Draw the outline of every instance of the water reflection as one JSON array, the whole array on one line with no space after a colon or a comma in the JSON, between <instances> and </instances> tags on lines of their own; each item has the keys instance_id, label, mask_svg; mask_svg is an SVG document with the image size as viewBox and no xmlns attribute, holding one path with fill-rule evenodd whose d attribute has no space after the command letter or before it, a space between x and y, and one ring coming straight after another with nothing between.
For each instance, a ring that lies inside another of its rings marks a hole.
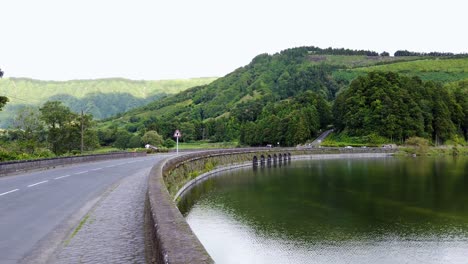
<instances>
[{"instance_id":1,"label":"water reflection","mask_svg":"<svg viewBox=\"0 0 468 264\"><path fill-rule=\"evenodd\" d=\"M272 160L267 160L266 164L265 162L254 163L252 168L254 172L255 171L258 170L259 166L261 168L273 168L285 166L292 164L290 159L288 160L278 160L280 161Z\"/></svg>"},{"instance_id":2,"label":"water reflection","mask_svg":"<svg viewBox=\"0 0 468 264\"><path fill-rule=\"evenodd\" d=\"M468 252L468 174L468 163L466 159L403 159L388 158L380 159L321 160L297 162L262 167L228 172L219 177L209 179L189 192L182 200L179 206L190 225L217 263L464 263Z\"/></svg>"}]
</instances>

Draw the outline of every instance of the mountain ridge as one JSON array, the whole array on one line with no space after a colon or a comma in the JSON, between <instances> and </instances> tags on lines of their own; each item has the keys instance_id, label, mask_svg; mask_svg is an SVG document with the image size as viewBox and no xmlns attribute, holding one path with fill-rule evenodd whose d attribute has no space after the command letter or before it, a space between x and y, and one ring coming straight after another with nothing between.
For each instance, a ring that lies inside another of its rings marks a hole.
<instances>
[{"instance_id":1,"label":"mountain ridge","mask_svg":"<svg viewBox=\"0 0 468 264\"><path fill-rule=\"evenodd\" d=\"M5 127L11 124L15 111L24 106L38 106L49 100L61 100L74 111L78 112L82 109L95 109L90 112L98 119L106 118L112 115L130 110L133 107L140 106L169 94L173 94L194 86L211 82L217 78L213 77L169 80L156 80L152 81L144 80L133 80L122 78L113 78L63 81L52 81L38 80L30 78L22 78L10 77L0 79L0 94L9 98L9 102L0 114L0 127ZM105 101L105 96L99 95L110 95L117 98L113 101L96 105L96 101L91 97L98 96ZM112 103L115 109L109 112L105 111L97 110L107 105ZM122 103L122 108L118 103L126 100L131 101L128 103ZM64 100L65 97L70 101Z\"/></svg>"}]
</instances>

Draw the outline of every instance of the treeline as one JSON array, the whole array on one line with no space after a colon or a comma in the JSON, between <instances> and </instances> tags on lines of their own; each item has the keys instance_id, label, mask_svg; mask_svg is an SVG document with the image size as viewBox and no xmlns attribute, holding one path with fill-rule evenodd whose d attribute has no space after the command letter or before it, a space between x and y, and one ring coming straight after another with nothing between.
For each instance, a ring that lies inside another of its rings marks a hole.
<instances>
[{"instance_id":1,"label":"treeline","mask_svg":"<svg viewBox=\"0 0 468 264\"><path fill-rule=\"evenodd\" d=\"M240 143L252 146L264 146L268 144L284 146L293 146L304 143L307 140L316 137L319 131L325 128L331 121L331 109L328 103L322 96L310 91L305 91L289 99L277 102L269 102L261 111L258 118L252 118L248 114L247 119L244 111L235 117L241 122L240 131Z\"/></svg>"},{"instance_id":2,"label":"treeline","mask_svg":"<svg viewBox=\"0 0 468 264\"><path fill-rule=\"evenodd\" d=\"M327 55L348 55L369 56L379 56L379 53L375 52L376 51L364 50L356 50L340 48L331 48L331 47L323 49L318 47L312 46L303 46L305 47L301 47L289 49L282 51L282 53L286 53L291 51L293 50L297 52L298 51L302 51L300 50L307 52L308 54Z\"/></svg>"},{"instance_id":3,"label":"treeline","mask_svg":"<svg viewBox=\"0 0 468 264\"><path fill-rule=\"evenodd\" d=\"M99 147L99 144L96 131L92 129L94 125L94 123L91 115L81 115L74 113L60 102L56 101L51 101L45 103L42 107L38 108L32 107L26 107L17 113L14 119L14 128L6 131L0 136L0 142L2 142L2 147L0 147L0 161L6 160L25 159L51 157L68 153L79 153L81 150L81 139L83 139L84 150L90 150Z\"/></svg>"},{"instance_id":4,"label":"treeline","mask_svg":"<svg viewBox=\"0 0 468 264\"><path fill-rule=\"evenodd\" d=\"M405 50L397 50L394 54L395 57L411 56L430 57L464 57L468 56L468 54L466 53L460 53L458 54L450 52L427 52L429 53L421 52L416 52Z\"/></svg>"},{"instance_id":5,"label":"treeline","mask_svg":"<svg viewBox=\"0 0 468 264\"><path fill-rule=\"evenodd\" d=\"M146 143L155 146L173 147L176 143L171 139L165 139L155 131L151 130L143 130L138 133L133 133L126 130L118 129L98 130L95 127L96 123L91 114L77 114L71 111L71 109L58 101L48 101L38 108L32 107L25 107L18 112L14 119L14 125L13 129L7 130L0 134L0 161L54 157L66 154L71 155L78 154L84 151L88 151L93 150L102 146L111 146L119 149L136 148L142 148Z\"/></svg>"},{"instance_id":6,"label":"treeline","mask_svg":"<svg viewBox=\"0 0 468 264\"><path fill-rule=\"evenodd\" d=\"M402 142L409 138L414 136L427 138L439 143L462 136L467 139L468 122L467 118L468 104L468 91L465 83L454 84L451 88L444 87L439 83L425 82L417 77L407 77L390 72L372 72L367 75L359 77L352 82L349 88L340 93L335 102L333 108L334 125L337 131L354 136L367 136L372 134L386 138L394 142Z\"/></svg>"}]
</instances>

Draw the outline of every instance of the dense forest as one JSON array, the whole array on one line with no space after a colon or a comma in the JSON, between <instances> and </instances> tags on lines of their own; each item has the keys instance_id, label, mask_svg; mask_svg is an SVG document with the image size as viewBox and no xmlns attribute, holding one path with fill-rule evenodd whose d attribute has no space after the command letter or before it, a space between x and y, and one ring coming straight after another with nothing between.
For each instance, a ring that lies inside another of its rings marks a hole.
<instances>
[{"instance_id":1,"label":"dense forest","mask_svg":"<svg viewBox=\"0 0 468 264\"><path fill-rule=\"evenodd\" d=\"M100 146L112 146L120 149L141 147L145 143L152 142L157 146L171 147L175 144L171 137L176 129L182 130L182 141L236 142L245 146L263 146L267 145L294 146L310 141L325 129L335 128L335 137L353 137L372 144L393 143L404 143L408 138L421 137L436 145L445 143L466 144L468 125L468 58L460 55L452 56L417 54L390 57L387 52L380 53L365 50L331 49L322 49L314 47L301 47L286 50L272 55L266 54L258 55L248 64L208 84L196 86L174 95L167 95L146 105L98 122L89 121L87 125L88 133L77 131L89 139L88 148ZM32 134L41 147L50 149L54 154L69 153L79 149L76 140L67 139L71 143L67 148L55 149L51 137L54 126L46 125L48 121L44 117L48 109L43 104L36 119L40 125ZM15 130L7 131L1 138L6 142L20 142L24 132L18 114L13 121ZM70 127L69 132L62 131L62 135L77 133L75 124L83 124L83 116L71 114L63 127ZM52 99L68 102L62 112L73 113L73 108L81 104L68 96L57 95ZM127 99L119 103L120 97L105 99L112 104L124 104L131 109L134 105L130 94ZM89 98L98 102L103 97L92 93ZM107 105L104 112L113 112L112 105ZM24 143L13 145L24 150Z\"/></svg>"},{"instance_id":2,"label":"dense forest","mask_svg":"<svg viewBox=\"0 0 468 264\"><path fill-rule=\"evenodd\" d=\"M411 137L421 137L431 139L437 144L462 136L466 139L468 126L466 114L468 109L468 90L464 81L445 87L441 84L430 81L424 83L419 77L405 77L392 72L372 72L367 75L359 77L353 81L350 86L338 95L333 107L333 122L337 131L354 136L366 136L372 134L386 138L393 142L402 142Z\"/></svg>"},{"instance_id":3,"label":"dense forest","mask_svg":"<svg viewBox=\"0 0 468 264\"><path fill-rule=\"evenodd\" d=\"M283 51L274 55L262 54L254 58L251 63L208 85L199 86L131 111L116 119L111 119L99 126L107 139L121 130L138 135L148 130L156 130L165 138L170 138L175 128L184 131L184 141L200 140L221 141L237 141L242 145L259 146L279 143L283 146L292 146L306 142L328 127L334 125L339 133L366 138L378 138L378 142L391 142L400 143L412 136L420 136L438 143L451 139L466 138L466 123L462 122L466 105L462 99L465 92L461 80L468 79L468 59L449 56L441 58L422 55L395 57L364 50L332 49L322 49L314 47L301 47ZM357 99L356 90L369 89ZM378 89L365 88L368 82L373 83ZM394 76L385 82L385 75Z\"/></svg>"}]
</instances>

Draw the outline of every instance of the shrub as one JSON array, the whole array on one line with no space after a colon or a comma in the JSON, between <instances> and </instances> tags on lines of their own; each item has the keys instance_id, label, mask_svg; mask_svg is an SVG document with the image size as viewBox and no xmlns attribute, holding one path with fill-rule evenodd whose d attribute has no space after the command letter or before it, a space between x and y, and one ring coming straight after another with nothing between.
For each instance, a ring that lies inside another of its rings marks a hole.
<instances>
[{"instance_id":1,"label":"shrub","mask_svg":"<svg viewBox=\"0 0 468 264\"><path fill-rule=\"evenodd\" d=\"M144 144L149 144L155 146L161 146L163 142L163 138L157 132L153 130L146 132L141 139L142 140Z\"/></svg>"},{"instance_id":2,"label":"shrub","mask_svg":"<svg viewBox=\"0 0 468 264\"><path fill-rule=\"evenodd\" d=\"M169 138L165 140L163 144L164 147L169 148L173 148L176 144L177 143L173 140Z\"/></svg>"},{"instance_id":3,"label":"shrub","mask_svg":"<svg viewBox=\"0 0 468 264\"><path fill-rule=\"evenodd\" d=\"M415 147L416 153L414 154L420 154L418 155L425 154L428 152L429 145L429 141L427 139L419 137L410 137L405 141L406 145L413 146Z\"/></svg>"},{"instance_id":4,"label":"shrub","mask_svg":"<svg viewBox=\"0 0 468 264\"><path fill-rule=\"evenodd\" d=\"M414 146L419 147L423 146L424 147L428 147L429 145L429 143L427 139L419 137L409 137L405 142L406 145Z\"/></svg>"}]
</instances>

